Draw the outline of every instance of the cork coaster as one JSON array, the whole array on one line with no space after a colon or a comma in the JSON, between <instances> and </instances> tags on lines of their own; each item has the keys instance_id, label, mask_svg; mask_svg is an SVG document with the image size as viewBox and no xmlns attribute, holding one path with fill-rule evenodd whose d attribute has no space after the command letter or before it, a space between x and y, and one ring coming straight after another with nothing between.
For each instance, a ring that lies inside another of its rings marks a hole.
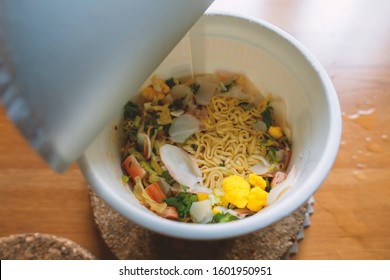
<instances>
[{"instance_id":1,"label":"cork coaster","mask_svg":"<svg viewBox=\"0 0 390 280\"><path fill-rule=\"evenodd\" d=\"M303 228L309 224L308 219L308 204L304 205L287 217L276 223L262 230L243 236L235 238L215 241L195 241L178 239L165 236L152 232L137 225L129 221L113 210L99 197L95 193L91 191L90 196L95 222L104 240L115 256L119 259L200 259L251 259L255 260L266 259L284 259L289 258L290 254L295 253L297 249L297 241L303 238Z\"/></svg>"},{"instance_id":2,"label":"cork coaster","mask_svg":"<svg viewBox=\"0 0 390 280\"><path fill-rule=\"evenodd\" d=\"M77 244L67 239L57 236L39 233L28 233L24 234L16 234L0 238L0 259L5 260L91 260L96 259L92 254Z\"/></svg>"}]
</instances>

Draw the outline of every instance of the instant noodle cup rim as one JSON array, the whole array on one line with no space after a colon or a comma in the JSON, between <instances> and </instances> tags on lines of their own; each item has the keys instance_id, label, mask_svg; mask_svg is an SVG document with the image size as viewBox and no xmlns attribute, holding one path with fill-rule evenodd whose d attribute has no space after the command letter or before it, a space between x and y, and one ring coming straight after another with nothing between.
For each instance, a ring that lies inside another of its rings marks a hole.
<instances>
[{"instance_id":1,"label":"instant noodle cup rim","mask_svg":"<svg viewBox=\"0 0 390 280\"><path fill-rule=\"evenodd\" d=\"M197 240L212 240L236 237L260 230L286 217L306 202L318 189L329 173L337 155L341 134L341 112L336 92L328 75L316 58L300 43L287 33L264 21L245 16L222 13L210 13L203 16L189 33L192 51L191 55L194 63L189 67L179 59L186 54L180 54L176 57L171 55L156 70L156 75L168 76L180 73L188 73L188 68L199 74L222 70L244 73L259 89L261 93L271 94L276 101L283 100L285 107L275 104L277 110L283 111L281 120L292 133L293 153L288 171L290 171L287 191L273 203L252 216L240 220L217 224L192 224L169 220L159 217L140 204L127 185L122 183L122 175L120 153L121 142L120 125L121 114L107 126L89 147L79 161L79 165L90 186L108 205L127 219L149 230L172 237Z\"/></svg>"}]
</instances>

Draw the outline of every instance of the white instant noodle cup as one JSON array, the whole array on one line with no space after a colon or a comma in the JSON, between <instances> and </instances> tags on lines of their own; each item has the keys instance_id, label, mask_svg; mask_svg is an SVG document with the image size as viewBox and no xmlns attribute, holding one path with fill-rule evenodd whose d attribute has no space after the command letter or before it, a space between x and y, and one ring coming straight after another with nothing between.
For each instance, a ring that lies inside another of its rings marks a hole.
<instances>
[{"instance_id":1,"label":"white instant noodle cup","mask_svg":"<svg viewBox=\"0 0 390 280\"><path fill-rule=\"evenodd\" d=\"M303 204L315 193L330 171L338 150L341 134L341 114L338 99L334 88L327 74L317 60L296 40L281 30L261 20L225 14L208 14L203 16L154 73L160 78L183 77L194 74L214 73L221 70L246 75L264 96L272 94L275 117L286 133L290 135L292 142L292 158L288 169L289 175L280 193L271 204L254 215L237 221L217 224L190 224L161 218L140 204L127 185L122 183L122 176L120 147L124 144L120 125L123 112L118 112L118 118L112 121L89 147L79 162L81 168L91 187L107 204L129 220L147 229L169 236L188 239L208 240L234 237L262 229L289 215Z\"/></svg>"}]
</instances>

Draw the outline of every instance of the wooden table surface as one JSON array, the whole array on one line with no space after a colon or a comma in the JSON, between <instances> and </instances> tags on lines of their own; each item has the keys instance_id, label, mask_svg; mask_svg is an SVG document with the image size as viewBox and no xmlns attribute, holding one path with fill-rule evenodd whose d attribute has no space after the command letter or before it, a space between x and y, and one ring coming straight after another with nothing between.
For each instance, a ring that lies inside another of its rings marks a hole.
<instances>
[{"instance_id":1,"label":"wooden table surface","mask_svg":"<svg viewBox=\"0 0 390 280\"><path fill-rule=\"evenodd\" d=\"M331 77L339 97L343 114L343 128L342 141L336 162L328 177L315 195L314 213L311 219L311 226L305 230L305 236L294 259L390 259L390 73L390 0L329 0L325 1L293 0L255 0L234 1L222 0L214 4L217 8L243 13L266 20L291 34L307 47L321 62ZM90 205L87 185L77 166L73 166L63 174L58 174L51 170L29 146L6 116L4 110L0 105L0 237L18 233L41 232L66 237L76 242L100 258L109 259L113 257L101 238L94 224Z\"/></svg>"}]
</instances>

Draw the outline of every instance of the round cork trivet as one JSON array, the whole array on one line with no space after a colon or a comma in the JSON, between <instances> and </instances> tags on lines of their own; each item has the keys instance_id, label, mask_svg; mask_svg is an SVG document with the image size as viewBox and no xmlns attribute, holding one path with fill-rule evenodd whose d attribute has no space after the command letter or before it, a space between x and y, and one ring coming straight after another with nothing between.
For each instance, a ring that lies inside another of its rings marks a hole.
<instances>
[{"instance_id":1,"label":"round cork trivet","mask_svg":"<svg viewBox=\"0 0 390 280\"><path fill-rule=\"evenodd\" d=\"M129 221L113 210L99 197L93 191L90 194L95 222L100 231L103 238L107 245L118 259L169 259L173 260L180 259L250 259L257 260L264 259L268 260L281 259L285 259L289 257L290 248L297 242L298 235L303 229L304 220L307 213L307 204L304 205L290 215L278 222L268 227L256 232L246 235L234 238L215 241L201 241L183 240L165 236L152 232L137 225Z\"/></svg>"},{"instance_id":2,"label":"round cork trivet","mask_svg":"<svg viewBox=\"0 0 390 280\"><path fill-rule=\"evenodd\" d=\"M16 234L0 238L0 259L5 260L91 260L96 259L91 253L77 244L65 238L47 234L39 233L28 233L24 234Z\"/></svg>"}]
</instances>

